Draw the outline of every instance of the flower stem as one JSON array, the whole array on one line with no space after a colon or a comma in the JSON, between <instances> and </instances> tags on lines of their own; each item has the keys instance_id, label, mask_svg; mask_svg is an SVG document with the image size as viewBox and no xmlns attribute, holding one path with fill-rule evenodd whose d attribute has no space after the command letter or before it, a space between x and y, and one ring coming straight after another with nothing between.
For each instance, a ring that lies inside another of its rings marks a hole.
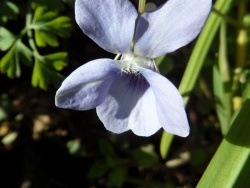
<instances>
[{"instance_id":1,"label":"flower stem","mask_svg":"<svg viewBox=\"0 0 250 188\"><path fill-rule=\"evenodd\" d=\"M118 60L120 58L121 54L117 54L114 59L114 60Z\"/></svg>"},{"instance_id":2,"label":"flower stem","mask_svg":"<svg viewBox=\"0 0 250 188\"><path fill-rule=\"evenodd\" d=\"M146 0L139 0L139 4L138 9L139 14L142 14L145 10L145 8Z\"/></svg>"},{"instance_id":3,"label":"flower stem","mask_svg":"<svg viewBox=\"0 0 250 188\"><path fill-rule=\"evenodd\" d=\"M240 28L239 30L238 28L237 41L237 46L236 63L236 67L244 67L246 63L247 51L248 31L244 28ZM246 3L244 2L240 2L238 5L238 21L241 25L244 17L246 13Z\"/></svg>"},{"instance_id":4,"label":"flower stem","mask_svg":"<svg viewBox=\"0 0 250 188\"><path fill-rule=\"evenodd\" d=\"M219 102L216 107L217 113L220 120L222 133L224 135L226 135L230 127L230 124L233 111L232 110L232 95L231 78L229 64L227 56L228 56L227 49L227 31L226 24L223 20L221 23L220 32L220 43L219 47L218 64L220 75L221 80L214 80L217 84L214 84L214 86L218 86L218 83L219 82L221 81L222 88L222 92L221 101L218 96ZM223 107L223 113L220 112L222 105Z\"/></svg>"}]
</instances>

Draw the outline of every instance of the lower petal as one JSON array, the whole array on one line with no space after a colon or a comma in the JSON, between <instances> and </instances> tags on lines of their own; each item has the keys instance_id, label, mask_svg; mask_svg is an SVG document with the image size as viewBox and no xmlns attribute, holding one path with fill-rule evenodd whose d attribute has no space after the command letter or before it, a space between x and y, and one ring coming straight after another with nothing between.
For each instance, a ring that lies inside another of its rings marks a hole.
<instances>
[{"instance_id":1,"label":"lower petal","mask_svg":"<svg viewBox=\"0 0 250 188\"><path fill-rule=\"evenodd\" d=\"M141 75L125 74L121 75L118 75L115 79L106 98L101 105L97 107L97 113L100 119L104 124L107 129L115 133L121 133L126 131L130 129L137 135L142 136L149 136L155 133L160 127L157 116L154 97L153 93L145 79Z\"/></svg>"},{"instance_id":2,"label":"lower petal","mask_svg":"<svg viewBox=\"0 0 250 188\"><path fill-rule=\"evenodd\" d=\"M180 136L184 137L188 136L189 132L189 126L184 106L184 102L180 94L174 85L164 77L157 73L147 69L143 68L142 67L140 71L145 78L148 82L154 93L156 103L156 107L159 120L159 122L167 132Z\"/></svg>"},{"instance_id":3,"label":"lower petal","mask_svg":"<svg viewBox=\"0 0 250 188\"><path fill-rule=\"evenodd\" d=\"M55 100L56 106L63 108L67 108L77 110L86 110L94 108L100 104L105 98L109 89L118 70L115 65L115 61L108 59L98 59L85 64L78 68L65 79L56 94Z\"/></svg>"}]
</instances>

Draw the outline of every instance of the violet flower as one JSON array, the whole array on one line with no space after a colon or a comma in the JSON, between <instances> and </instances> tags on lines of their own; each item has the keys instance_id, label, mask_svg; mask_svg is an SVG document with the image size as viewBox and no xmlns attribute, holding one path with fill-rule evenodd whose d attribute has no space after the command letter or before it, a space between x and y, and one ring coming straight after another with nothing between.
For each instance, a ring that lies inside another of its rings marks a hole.
<instances>
[{"instance_id":1,"label":"violet flower","mask_svg":"<svg viewBox=\"0 0 250 188\"><path fill-rule=\"evenodd\" d=\"M120 60L102 59L93 60L81 66L65 79L61 86L56 93L56 106L63 108L67 108L77 110L87 110L96 108L98 116L103 123L107 130L117 133L121 133L131 129L136 135L143 136L149 136L153 134L162 127L166 131L173 134L185 137L189 134L189 127L184 107L184 103L182 98L178 91L172 83L157 72L157 70L154 59L165 54L173 51L187 44L197 36L202 28L206 20L211 8L212 0L170 0L160 7L152 11L138 15L137 11L130 1L126 0L76 0L75 7L76 20L83 32L101 47L109 52L123 55Z\"/></svg>"}]
</instances>

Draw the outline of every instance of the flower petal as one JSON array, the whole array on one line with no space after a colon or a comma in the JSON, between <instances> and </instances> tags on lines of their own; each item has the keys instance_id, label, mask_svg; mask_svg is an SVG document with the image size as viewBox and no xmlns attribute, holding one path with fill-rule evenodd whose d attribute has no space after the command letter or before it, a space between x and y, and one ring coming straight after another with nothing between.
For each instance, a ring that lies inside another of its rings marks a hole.
<instances>
[{"instance_id":1,"label":"flower petal","mask_svg":"<svg viewBox=\"0 0 250 188\"><path fill-rule=\"evenodd\" d=\"M125 74L117 76L111 87L107 97L101 105L97 107L97 113L100 119L104 124L107 129L115 133L121 133L130 129L137 135L142 136L149 136L153 134L161 128L159 124L155 105L155 101L153 93L148 84L144 78L137 75Z\"/></svg>"},{"instance_id":2,"label":"flower petal","mask_svg":"<svg viewBox=\"0 0 250 188\"><path fill-rule=\"evenodd\" d=\"M140 70L141 73L149 83L150 87L154 93L155 97L157 113L158 114L159 122L167 132L180 136L184 137L188 136L189 132L189 125L187 119L187 118L184 107L184 103L182 98L180 94L174 85L164 77L159 74L148 69L142 68Z\"/></svg>"},{"instance_id":3,"label":"flower petal","mask_svg":"<svg viewBox=\"0 0 250 188\"><path fill-rule=\"evenodd\" d=\"M143 55L148 57L155 58L170 52L174 51L182 46L186 45L194 39L198 35L202 28L206 20L211 8L212 2L211 0L170 0L159 8L153 11L142 14L138 21L136 28L135 39L135 53L139 55Z\"/></svg>"},{"instance_id":4,"label":"flower petal","mask_svg":"<svg viewBox=\"0 0 250 188\"><path fill-rule=\"evenodd\" d=\"M76 0L75 7L75 12L76 20L83 32L104 49L112 53L130 53L131 51L132 41L134 33L135 21L137 17L137 12L133 5L127 0Z\"/></svg>"},{"instance_id":5,"label":"flower petal","mask_svg":"<svg viewBox=\"0 0 250 188\"><path fill-rule=\"evenodd\" d=\"M115 61L108 59L98 59L100 60L95 60L87 63L78 68L65 79L56 94L55 101L56 106L63 108L67 108L77 110L86 110L94 108L100 104L104 100L116 74L118 70L115 65Z\"/></svg>"}]
</instances>

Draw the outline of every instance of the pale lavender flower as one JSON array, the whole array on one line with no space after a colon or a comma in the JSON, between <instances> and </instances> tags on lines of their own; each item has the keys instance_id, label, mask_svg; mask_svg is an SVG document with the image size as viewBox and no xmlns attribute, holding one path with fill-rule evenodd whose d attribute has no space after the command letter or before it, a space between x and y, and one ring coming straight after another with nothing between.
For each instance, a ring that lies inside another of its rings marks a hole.
<instances>
[{"instance_id":1,"label":"pale lavender flower","mask_svg":"<svg viewBox=\"0 0 250 188\"><path fill-rule=\"evenodd\" d=\"M56 93L56 106L63 108L79 110L87 110L96 108L98 116L106 128L115 133L121 133L131 129L136 135L143 136L149 136L153 134L161 128L170 133L184 137L189 134L189 127L184 107L184 103L182 98L175 86L168 80L157 72L154 60L155 58L175 50L187 44L191 41L198 35L204 24L210 11L212 0L170 0L160 7L152 11L139 15L129 0L76 0L75 7L76 20L83 32L104 49L112 53L122 54L121 60L101 59L95 60L81 66L65 79L61 86Z\"/></svg>"}]
</instances>

